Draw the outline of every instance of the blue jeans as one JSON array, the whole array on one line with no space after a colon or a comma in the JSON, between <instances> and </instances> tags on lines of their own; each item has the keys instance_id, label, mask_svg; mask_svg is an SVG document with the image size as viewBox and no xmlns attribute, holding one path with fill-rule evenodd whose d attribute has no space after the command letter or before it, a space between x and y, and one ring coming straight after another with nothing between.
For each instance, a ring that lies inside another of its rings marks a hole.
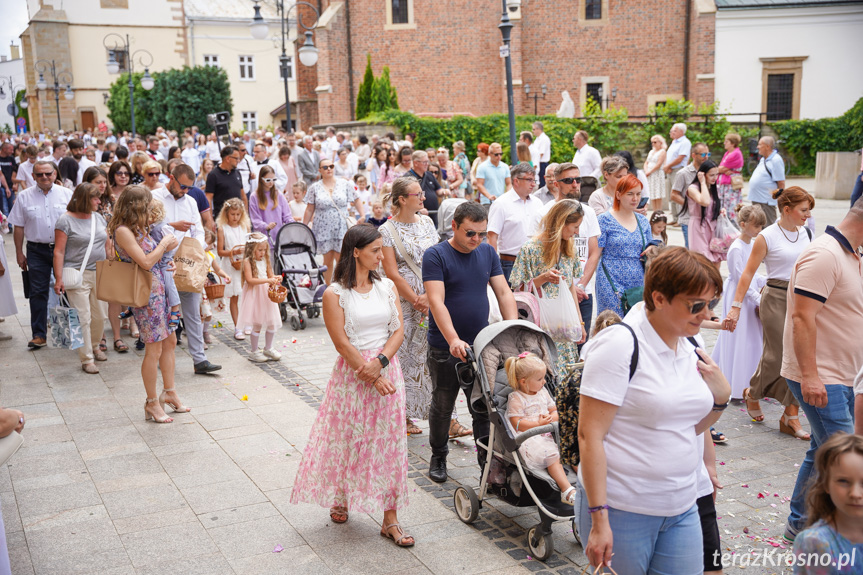
<instances>
[{"instance_id":1,"label":"blue jeans","mask_svg":"<svg viewBox=\"0 0 863 575\"><path fill-rule=\"evenodd\" d=\"M587 333L587 337L583 343L577 345L578 351L580 352L582 348L587 342L590 336L593 310L593 294L588 294L587 298L579 303L579 308L584 324L584 328Z\"/></svg>"},{"instance_id":2,"label":"blue jeans","mask_svg":"<svg viewBox=\"0 0 863 575\"><path fill-rule=\"evenodd\" d=\"M8 216L14 204L16 197L16 195L13 191L8 199L6 196L6 189L1 187L0 188L0 209L4 216ZM9 228L11 231L12 227L10 224Z\"/></svg>"},{"instance_id":3,"label":"blue jeans","mask_svg":"<svg viewBox=\"0 0 863 575\"><path fill-rule=\"evenodd\" d=\"M501 259L500 261L504 276L506 280L507 284L509 284L510 275L514 266L515 261L509 261Z\"/></svg>"},{"instance_id":4,"label":"blue jeans","mask_svg":"<svg viewBox=\"0 0 863 575\"><path fill-rule=\"evenodd\" d=\"M631 575L701 575L704 569L703 535L697 506L695 502L687 511L679 515L668 517L644 515L610 508L608 518L615 542L612 566L617 573ZM585 548L587 545L592 522L584 489L580 482L577 487L578 531Z\"/></svg>"},{"instance_id":5,"label":"blue jeans","mask_svg":"<svg viewBox=\"0 0 863 575\"><path fill-rule=\"evenodd\" d=\"M826 385L828 400L827 406L823 408L814 407L804 401L800 383L786 378L788 386L810 423L810 446L800 467L791 500L788 522L793 531L798 532L805 526L805 501L810 480L814 475L814 458L816 450L831 436L838 431L854 434L854 391L852 387L836 384Z\"/></svg>"},{"instance_id":6,"label":"blue jeans","mask_svg":"<svg viewBox=\"0 0 863 575\"><path fill-rule=\"evenodd\" d=\"M688 233L688 224L681 224L681 229L684 236L685 243L685 247L688 249L689 248Z\"/></svg>"}]
</instances>

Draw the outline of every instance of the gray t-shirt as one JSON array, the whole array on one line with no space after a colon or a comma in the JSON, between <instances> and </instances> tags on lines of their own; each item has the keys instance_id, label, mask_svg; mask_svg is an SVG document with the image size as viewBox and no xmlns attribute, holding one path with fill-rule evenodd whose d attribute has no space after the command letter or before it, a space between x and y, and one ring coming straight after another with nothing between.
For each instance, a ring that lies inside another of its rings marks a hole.
<instances>
[{"instance_id":1,"label":"gray t-shirt","mask_svg":"<svg viewBox=\"0 0 863 575\"><path fill-rule=\"evenodd\" d=\"M671 189L679 191L684 198L686 198L688 186L691 184L696 175L697 171L692 163L683 168L676 171ZM683 210L682 205L678 218L678 222L682 225L688 225L690 220L690 215L688 209L689 203L693 202L692 198L687 199L687 209Z\"/></svg>"},{"instance_id":2,"label":"gray t-shirt","mask_svg":"<svg viewBox=\"0 0 863 575\"><path fill-rule=\"evenodd\" d=\"M80 268L90 240L91 228L91 219L79 219L72 216L68 213L64 213L56 222L55 229L64 232L67 236L67 241L64 258L64 267ZM104 217L96 212L92 212L91 217L96 218L95 235L93 246L88 261L86 270L96 271L96 262L106 259L105 245L107 240L106 223Z\"/></svg>"}]
</instances>

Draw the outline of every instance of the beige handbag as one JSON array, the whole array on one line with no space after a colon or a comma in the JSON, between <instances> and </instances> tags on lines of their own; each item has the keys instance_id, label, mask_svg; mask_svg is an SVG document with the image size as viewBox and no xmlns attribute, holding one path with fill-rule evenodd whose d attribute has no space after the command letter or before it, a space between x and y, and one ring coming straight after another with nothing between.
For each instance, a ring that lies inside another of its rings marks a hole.
<instances>
[{"instance_id":1,"label":"beige handbag","mask_svg":"<svg viewBox=\"0 0 863 575\"><path fill-rule=\"evenodd\" d=\"M209 267L209 261L199 241L192 237L184 237L177 250L173 260L176 267L174 274L174 281L178 291L196 293L200 293L206 284Z\"/></svg>"},{"instance_id":2,"label":"beige handbag","mask_svg":"<svg viewBox=\"0 0 863 575\"><path fill-rule=\"evenodd\" d=\"M153 277L151 272L145 270L136 264L113 260L103 260L96 263L96 287L97 299L111 303L116 303L122 306L143 307L148 305L152 289Z\"/></svg>"},{"instance_id":3,"label":"beige handbag","mask_svg":"<svg viewBox=\"0 0 863 575\"><path fill-rule=\"evenodd\" d=\"M742 175L738 173L731 173L731 185L733 190L742 190L744 186L744 180Z\"/></svg>"}]
</instances>

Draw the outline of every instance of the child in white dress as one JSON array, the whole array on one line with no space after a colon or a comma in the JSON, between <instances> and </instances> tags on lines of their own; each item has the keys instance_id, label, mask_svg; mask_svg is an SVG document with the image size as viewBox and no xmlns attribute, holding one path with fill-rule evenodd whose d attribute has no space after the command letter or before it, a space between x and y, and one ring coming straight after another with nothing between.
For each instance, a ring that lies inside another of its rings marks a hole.
<instances>
[{"instance_id":1,"label":"child in white dress","mask_svg":"<svg viewBox=\"0 0 863 575\"><path fill-rule=\"evenodd\" d=\"M222 257L221 265L231 278L231 282L226 286L224 296L228 301L232 320L235 325L235 340L245 340L244 327L238 324L238 300L242 290L240 265L247 236L251 227L250 219L241 200L233 197L225 202L217 220L217 254Z\"/></svg>"},{"instance_id":2,"label":"child in white dress","mask_svg":"<svg viewBox=\"0 0 863 575\"><path fill-rule=\"evenodd\" d=\"M545 388L546 365L537 355L525 351L518 356L508 358L504 364L510 386L515 390L509 394L506 416L517 433L558 421L558 415L554 400ZM560 489L562 501L573 504L575 489L568 480L560 459L560 453L550 432L528 438L519 449L528 469L547 470Z\"/></svg>"}]
</instances>

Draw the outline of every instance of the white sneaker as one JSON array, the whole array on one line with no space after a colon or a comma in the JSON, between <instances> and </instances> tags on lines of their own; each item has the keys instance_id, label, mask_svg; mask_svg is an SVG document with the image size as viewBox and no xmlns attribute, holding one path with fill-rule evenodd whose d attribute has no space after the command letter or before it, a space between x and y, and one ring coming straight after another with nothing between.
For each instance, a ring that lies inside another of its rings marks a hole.
<instances>
[{"instance_id":1,"label":"white sneaker","mask_svg":"<svg viewBox=\"0 0 863 575\"><path fill-rule=\"evenodd\" d=\"M263 350L263 355L264 355L271 360L276 361L281 360L281 353L272 348Z\"/></svg>"},{"instance_id":2,"label":"white sneaker","mask_svg":"<svg viewBox=\"0 0 863 575\"><path fill-rule=\"evenodd\" d=\"M256 351L251 353L248 359L253 362L260 363L266 362L268 360L264 354L260 349Z\"/></svg>"}]
</instances>

